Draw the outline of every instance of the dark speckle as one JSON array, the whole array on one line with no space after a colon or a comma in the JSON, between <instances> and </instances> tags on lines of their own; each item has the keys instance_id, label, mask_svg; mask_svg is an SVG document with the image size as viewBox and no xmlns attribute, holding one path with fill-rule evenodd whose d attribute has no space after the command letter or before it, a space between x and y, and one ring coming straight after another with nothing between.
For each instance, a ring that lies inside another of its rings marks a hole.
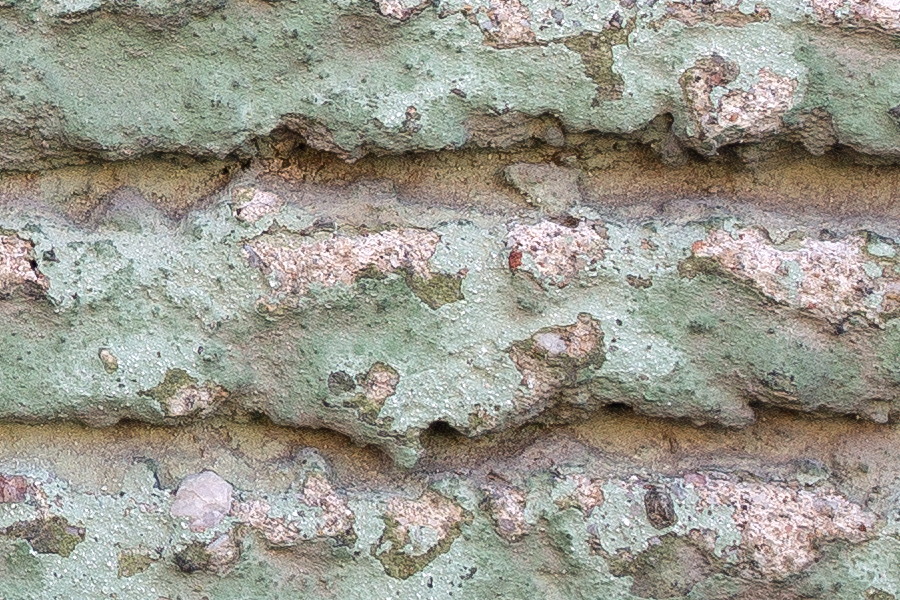
<instances>
[{"instance_id":1,"label":"dark speckle","mask_svg":"<svg viewBox=\"0 0 900 600\"><path fill-rule=\"evenodd\" d=\"M674 525L677 521L677 517L672 499L668 492L661 488L656 486L648 486L644 498L644 503L647 516L652 526L657 529L663 529Z\"/></svg>"},{"instance_id":2,"label":"dark speckle","mask_svg":"<svg viewBox=\"0 0 900 600\"><path fill-rule=\"evenodd\" d=\"M329 374L327 383L329 391L334 394L345 392L350 392L355 389L356 385L352 377L344 371L337 371Z\"/></svg>"},{"instance_id":3,"label":"dark speckle","mask_svg":"<svg viewBox=\"0 0 900 600\"><path fill-rule=\"evenodd\" d=\"M900 122L900 105L898 105L888 110L888 114L893 118L899 122Z\"/></svg>"}]
</instances>

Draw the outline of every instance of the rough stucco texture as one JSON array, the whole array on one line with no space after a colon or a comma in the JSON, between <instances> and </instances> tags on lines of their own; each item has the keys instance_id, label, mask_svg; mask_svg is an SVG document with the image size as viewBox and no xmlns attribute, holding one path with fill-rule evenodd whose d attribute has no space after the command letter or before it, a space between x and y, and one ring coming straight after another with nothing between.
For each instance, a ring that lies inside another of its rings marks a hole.
<instances>
[{"instance_id":1,"label":"rough stucco texture","mask_svg":"<svg viewBox=\"0 0 900 600\"><path fill-rule=\"evenodd\" d=\"M900 69L894 43L900 11L893 0L840 2L819 0L752 2L690 0L569 2L502 0L486 2L322 1L196 0L122 3L114 0L36 1L9 0L0 7L0 133L4 135L0 166L31 171L42 166L81 162L91 157L126 159L162 151L215 157L265 154L272 132L295 132L313 146L352 159L369 153L456 148L466 145L502 146L529 133L516 126L531 118L550 114L567 130L636 134L667 115L676 141L702 154L715 155L721 146L775 138L790 139L819 154L836 145L896 159L900 142L896 111ZM536 132L550 144L565 140L558 128Z\"/></svg>"},{"instance_id":2,"label":"rough stucco texture","mask_svg":"<svg viewBox=\"0 0 900 600\"><path fill-rule=\"evenodd\" d=\"M747 600L890 600L898 594L900 378L900 166L900 4L893 0L720 1L716 0L480 1L0 0L0 600L80 598L225 600L231 598L488 598Z\"/></svg>"},{"instance_id":3,"label":"rough stucco texture","mask_svg":"<svg viewBox=\"0 0 900 600\"><path fill-rule=\"evenodd\" d=\"M644 414L740 428L754 421L753 403L821 414L853 415L884 424L896 418L900 367L896 315L900 300L898 248L890 239L866 230L830 231L826 240L815 226L769 214L743 218L715 211L684 222L605 219L586 206L573 207L566 219L512 218L468 211L465 218L408 210L403 223L357 226L331 221L257 189L273 209L253 223L246 219L248 191L242 186L212 205L172 223L148 206L114 209L92 229L18 211L4 222L4 313L0 418L20 421L63 418L107 426L124 419L173 424L216 414L262 414L281 424L330 428L384 449L401 464L413 465L419 453L421 433L439 421L471 437L532 422L568 421L606 404L625 404Z\"/></svg>"}]
</instances>

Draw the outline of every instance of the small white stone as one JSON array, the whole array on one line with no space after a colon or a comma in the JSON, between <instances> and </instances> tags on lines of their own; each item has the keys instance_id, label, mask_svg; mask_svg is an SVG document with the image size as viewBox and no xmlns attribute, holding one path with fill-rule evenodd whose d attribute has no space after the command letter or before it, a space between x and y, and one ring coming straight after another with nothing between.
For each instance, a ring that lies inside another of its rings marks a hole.
<instances>
[{"instance_id":1,"label":"small white stone","mask_svg":"<svg viewBox=\"0 0 900 600\"><path fill-rule=\"evenodd\" d=\"M205 471L185 477L178 489L173 503L170 509L170 515L177 517L184 517L190 519L190 528L197 531L201 531L217 526L231 509L233 486L213 471Z\"/></svg>"},{"instance_id":2,"label":"small white stone","mask_svg":"<svg viewBox=\"0 0 900 600\"><path fill-rule=\"evenodd\" d=\"M561 336L555 333L542 333L535 336L535 340L539 346L550 354L554 356L565 353L567 346L565 340L563 340Z\"/></svg>"},{"instance_id":3,"label":"small white stone","mask_svg":"<svg viewBox=\"0 0 900 600\"><path fill-rule=\"evenodd\" d=\"M259 220L266 215L276 213L283 207L285 201L277 195L269 192L256 189L241 189L235 191L233 197L238 201L234 209L234 214L237 219L241 221L253 223Z\"/></svg>"}]
</instances>

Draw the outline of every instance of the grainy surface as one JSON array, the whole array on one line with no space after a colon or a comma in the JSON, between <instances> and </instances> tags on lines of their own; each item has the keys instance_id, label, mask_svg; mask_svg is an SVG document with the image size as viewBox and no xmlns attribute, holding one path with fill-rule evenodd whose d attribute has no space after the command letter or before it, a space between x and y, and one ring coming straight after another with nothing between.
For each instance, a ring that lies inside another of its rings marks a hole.
<instances>
[{"instance_id":1,"label":"grainy surface","mask_svg":"<svg viewBox=\"0 0 900 600\"><path fill-rule=\"evenodd\" d=\"M198 0L146 3L0 1L0 600L67 598L226 600L230 598L471 599L893 600L900 592L898 437L900 389L900 166L900 57L896 42L900 9L895 1L578 0L314 1Z\"/></svg>"}]
</instances>

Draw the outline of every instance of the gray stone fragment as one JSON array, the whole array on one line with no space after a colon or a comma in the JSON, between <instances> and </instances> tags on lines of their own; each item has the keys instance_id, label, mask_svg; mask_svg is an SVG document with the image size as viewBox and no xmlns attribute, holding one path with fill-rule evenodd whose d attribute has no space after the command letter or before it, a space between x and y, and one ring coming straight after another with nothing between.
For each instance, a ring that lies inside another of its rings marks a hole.
<instances>
[{"instance_id":1,"label":"gray stone fragment","mask_svg":"<svg viewBox=\"0 0 900 600\"><path fill-rule=\"evenodd\" d=\"M558 215L566 213L571 206L580 202L582 198L578 185L579 171L551 164L516 163L508 166L504 169L503 174L507 183L523 194L529 203L550 215Z\"/></svg>"}]
</instances>

